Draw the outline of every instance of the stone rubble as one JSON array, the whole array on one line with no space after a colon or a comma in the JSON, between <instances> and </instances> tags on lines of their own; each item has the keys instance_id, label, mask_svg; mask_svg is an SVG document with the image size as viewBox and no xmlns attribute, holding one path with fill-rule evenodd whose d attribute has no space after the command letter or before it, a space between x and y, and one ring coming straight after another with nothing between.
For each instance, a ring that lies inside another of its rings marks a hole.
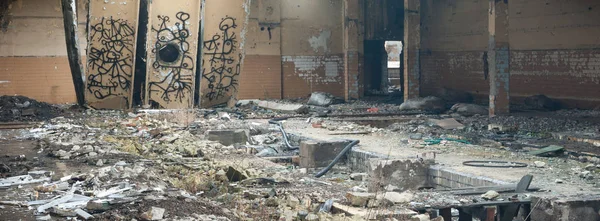
<instances>
[{"instance_id":1,"label":"stone rubble","mask_svg":"<svg viewBox=\"0 0 600 221\"><path fill-rule=\"evenodd\" d=\"M315 168L300 168L293 158L299 151L287 148L281 132L264 120L282 116L279 112L250 103L241 103L238 107L209 110L183 111L142 111L135 113L125 113L117 111L84 111L77 117L62 117L54 118L24 132L24 138L38 141L36 160L44 161L41 167L53 169L53 173L31 173L14 183L16 176L0 179L0 188L8 188L15 193L2 202L4 209L22 206L31 207L30 213L41 220L63 217L78 217L82 219L122 220L362 220L383 218L379 215L372 216L366 210L387 211L387 220L430 220L428 216L418 214L413 210L452 205L457 206L484 201L503 201L511 198L493 190L482 195L458 196L433 190L405 190L407 186L398 182L373 184L377 177L351 170L343 165L336 165L334 169L321 178L311 177L319 170ZM377 113L395 113L392 111L426 110L405 122L380 127L352 122L310 117L306 123L307 127L317 127L330 132L360 132L369 136L394 136L400 133L408 135L400 143L420 148L430 148L441 153L452 150L451 145L465 139L473 142L472 135L500 142L528 139L548 136L534 129L534 125L519 117L491 118L484 116L484 107L460 104L444 115L429 115L431 109L440 113L448 108L440 98L429 98L409 102L401 108L393 105L374 106L370 103L338 104L334 103L319 107L300 105L304 111L286 112L285 116L296 113L305 118L323 111L330 115L351 113L347 105L364 105L369 110L377 109ZM588 164L566 169L568 173L551 179L565 186L573 182L595 183L600 158L583 157ZM522 159L532 165L526 169L539 173L559 171L562 159L531 157ZM465 126L452 130L445 130L427 124L428 119L453 119ZM401 162L390 160L390 164L409 164L415 167L413 173L424 174L431 159L421 156L413 161ZM574 124L559 120L540 123L541 127L556 127L558 131ZM295 147L307 139L291 134L290 141ZM427 140L440 138L441 143L423 147ZM387 174L382 164L379 173L390 177L398 174ZM479 108L475 111L465 109L465 107ZM584 130L594 131L594 125ZM35 161L28 155L25 160ZM398 215L393 211L404 211Z\"/></svg>"}]
</instances>

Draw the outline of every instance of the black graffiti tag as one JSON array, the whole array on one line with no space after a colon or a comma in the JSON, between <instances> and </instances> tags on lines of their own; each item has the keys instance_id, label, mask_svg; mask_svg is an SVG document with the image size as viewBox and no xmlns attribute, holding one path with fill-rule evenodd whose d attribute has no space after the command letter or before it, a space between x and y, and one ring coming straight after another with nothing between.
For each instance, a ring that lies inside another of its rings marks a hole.
<instances>
[{"instance_id":1,"label":"black graffiti tag","mask_svg":"<svg viewBox=\"0 0 600 221\"><path fill-rule=\"evenodd\" d=\"M203 77L208 83L208 91L203 96L211 101L225 97L227 93L233 90L237 90L238 83L236 79L240 74L240 63L242 59L242 53L236 53L237 44L238 44L235 33L237 26L234 18L226 16L221 22L219 26L220 32L213 35L212 39L203 42L204 54L208 56L208 62L203 61L203 64L207 64L207 66L203 68Z\"/></svg>"},{"instance_id":2,"label":"black graffiti tag","mask_svg":"<svg viewBox=\"0 0 600 221\"><path fill-rule=\"evenodd\" d=\"M193 85L193 74L194 62L190 54L190 46L188 39L190 32L186 24L190 18L190 14L183 12L177 12L176 17L177 21L173 27L169 27L170 18L167 16L157 16L161 22L158 28L152 27L152 31L156 33L156 41L152 53L156 55L156 60L153 64L153 68L158 71L162 71L165 73L159 81L153 81L149 82L150 99L152 100L152 92L158 92L161 98L166 102L177 101L182 102L186 95L191 96Z\"/></svg>"},{"instance_id":3,"label":"black graffiti tag","mask_svg":"<svg viewBox=\"0 0 600 221\"><path fill-rule=\"evenodd\" d=\"M133 71L132 67L133 59L133 53L135 38L135 30L125 20L103 17L100 22L92 26L90 30L90 42L88 62L90 72L87 79L87 89L96 99L104 99L110 96L123 96L129 101L129 92L131 88L131 82Z\"/></svg>"}]
</instances>

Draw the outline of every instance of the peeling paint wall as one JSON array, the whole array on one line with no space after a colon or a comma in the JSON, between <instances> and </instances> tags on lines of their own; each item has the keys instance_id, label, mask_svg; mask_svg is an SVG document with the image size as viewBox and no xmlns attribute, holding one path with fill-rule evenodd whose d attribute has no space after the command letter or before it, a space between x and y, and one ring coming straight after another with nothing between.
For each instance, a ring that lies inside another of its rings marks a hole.
<instances>
[{"instance_id":1,"label":"peeling paint wall","mask_svg":"<svg viewBox=\"0 0 600 221\"><path fill-rule=\"evenodd\" d=\"M75 96L67 56L60 0L10 0L0 4L11 3L4 12L0 26L0 83L0 95L21 95L31 97L38 100L51 103L68 103L75 102ZM85 35L85 28L87 12L86 1L77 1L80 47L80 53L84 56L87 43Z\"/></svg>"},{"instance_id":2,"label":"peeling paint wall","mask_svg":"<svg viewBox=\"0 0 600 221\"><path fill-rule=\"evenodd\" d=\"M310 0L281 0L281 43L283 82L283 98L290 98L305 97L316 91L324 91L342 97L344 96L344 72L343 31L342 14L343 0L314 1Z\"/></svg>"}]
</instances>

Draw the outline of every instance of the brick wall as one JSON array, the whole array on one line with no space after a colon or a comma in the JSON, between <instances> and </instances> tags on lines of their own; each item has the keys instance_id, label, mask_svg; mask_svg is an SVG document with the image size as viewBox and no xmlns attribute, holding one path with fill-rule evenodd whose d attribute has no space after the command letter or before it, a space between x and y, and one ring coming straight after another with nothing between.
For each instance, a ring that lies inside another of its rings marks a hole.
<instances>
[{"instance_id":1,"label":"brick wall","mask_svg":"<svg viewBox=\"0 0 600 221\"><path fill-rule=\"evenodd\" d=\"M489 83L484 73L483 60L484 53L487 49L487 13L488 1L458 0L444 0L442 1L423 1L421 6L422 12L421 46L420 59L421 75L420 79L421 87L421 96L439 95L442 88L456 89L471 92L481 98L486 98L489 91Z\"/></svg>"},{"instance_id":2,"label":"brick wall","mask_svg":"<svg viewBox=\"0 0 600 221\"><path fill-rule=\"evenodd\" d=\"M280 99L282 96L282 78L281 43L281 2L278 0L256 0L251 2L251 9L246 37L246 55L240 79L240 85L238 95L238 99Z\"/></svg>"},{"instance_id":3,"label":"brick wall","mask_svg":"<svg viewBox=\"0 0 600 221\"><path fill-rule=\"evenodd\" d=\"M344 97L344 68L343 39L343 25L342 20L343 0L318 1L310 0L281 0L281 8L281 33L281 48L283 67L283 98L307 97L311 92L318 91L328 92L340 97Z\"/></svg>"},{"instance_id":4,"label":"brick wall","mask_svg":"<svg viewBox=\"0 0 600 221\"><path fill-rule=\"evenodd\" d=\"M553 98L560 99L566 106L578 108L594 108L600 105L600 2L593 0L574 0L570 1L558 0L536 1L516 0L510 2L509 9L511 60L511 97L517 101L525 97L537 94L544 94Z\"/></svg>"},{"instance_id":5,"label":"brick wall","mask_svg":"<svg viewBox=\"0 0 600 221\"><path fill-rule=\"evenodd\" d=\"M509 32L511 52L511 73L510 90L512 102L520 102L525 97L538 94L543 94L562 101L567 107L586 108L594 108L600 104L600 3L593 0L515 0L509 2ZM423 1L422 10L421 88L422 96L438 95L442 87L467 91L474 94L484 102L489 92L489 84L484 72L483 56L487 48L487 7L487 1L460 0L445 0L441 1Z\"/></svg>"},{"instance_id":6,"label":"brick wall","mask_svg":"<svg viewBox=\"0 0 600 221\"><path fill-rule=\"evenodd\" d=\"M320 1L306 0L258 0L252 2L250 20L248 25L246 58L241 76L238 98L243 99L257 98L261 99L270 98L295 98L308 96L315 91L322 91L331 93L337 96L344 97L344 75L342 13L343 0Z\"/></svg>"}]
</instances>

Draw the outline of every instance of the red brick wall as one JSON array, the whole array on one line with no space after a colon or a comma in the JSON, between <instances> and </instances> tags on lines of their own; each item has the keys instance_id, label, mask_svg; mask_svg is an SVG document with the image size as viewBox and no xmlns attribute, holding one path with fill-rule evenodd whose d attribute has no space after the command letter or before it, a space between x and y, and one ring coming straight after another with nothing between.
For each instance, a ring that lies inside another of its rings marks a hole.
<instances>
[{"instance_id":1,"label":"red brick wall","mask_svg":"<svg viewBox=\"0 0 600 221\"><path fill-rule=\"evenodd\" d=\"M423 96L432 95L439 95L442 88L457 89L457 90L468 91L474 95L480 101L484 101L489 93L489 82L484 72L483 58L484 52L480 51L457 51L453 52L437 51L421 52L421 92Z\"/></svg>"},{"instance_id":2,"label":"red brick wall","mask_svg":"<svg viewBox=\"0 0 600 221\"><path fill-rule=\"evenodd\" d=\"M336 96L344 97L344 63L343 54L338 55L322 56L283 56L283 71L284 75L283 86L283 90L284 98L290 98L307 97L313 92L321 91L330 93Z\"/></svg>"},{"instance_id":3,"label":"red brick wall","mask_svg":"<svg viewBox=\"0 0 600 221\"><path fill-rule=\"evenodd\" d=\"M487 48L487 13L488 1L452 0L443 0L432 3L432 1L423 1L421 6L422 10L422 26L421 34L422 48L420 54L420 60L421 74L420 78L421 88L421 96L440 95L442 88L446 88L467 91L473 93L477 98L486 99L489 92L489 83L484 73L483 56Z\"/></svg>"},{"instance_id":4,"label":"red brick wall","mask_svg":"<svg viewBox=\"0 0 600 221\"><path fill-rule=\"evenodd\" d=\"M522 98L537 94L544 94L550 97L561 100L567 107L586 108L593 108L600 105L600 5L597 0L573 0L569 1L559 0L536 1L520 0L514 0L509 3L509 19L510 25L509 32L511 52L511 75L510 90L513 100L518 101Z\"/></svg>"},{"instance_id":5,"label":"red brick wall","mask_svg":"<svg viewBox=\"0 0 600 221\"><path fill-rule=\"evenodd\" d=\"M240 78L240 86L238 94L238 99L253 99L257 98L266 99L281 99L281 56L277 55L246 55L244 63L244 71Z\"/></svg>"},{"instance_id":6,"label":"red brick wall","mask_svg":"<svg viewBox=\"0 0 600 221\"><path fill-rule=\"evenodd\" d=\"M600 105L600 49L563 49L559 50L533 50L511 51L511 81L510 85L511 95L516 101L520 100L525 97L537 94L543 94L553 98L561 100L563 104L569 107L580 108L594 108Z\"/></svg>"},{"instance_id":7,"label":"red brick wall","mask_svg":"<svg viewBox=\"0 0 600 221\"><path fill-rule=\"evenodd\" d=\"M509 32L511 52L511 70L510 91L512 101L519 102L525 97L538 94L543 94L561 101L569 107L586 108L593 108L600 105L600 5L594 0L574 0L570 1L558 0L535 1L527 0L512 0L509 4ZM442 87L467 91L472 93L485 100L489 92L489 84L483 70L483 56L487 48L487 1L455 0L442 0L432 4L422 4L422 40L421 63L421 96L438 95Z\"/></svg>"}]
</instances>

